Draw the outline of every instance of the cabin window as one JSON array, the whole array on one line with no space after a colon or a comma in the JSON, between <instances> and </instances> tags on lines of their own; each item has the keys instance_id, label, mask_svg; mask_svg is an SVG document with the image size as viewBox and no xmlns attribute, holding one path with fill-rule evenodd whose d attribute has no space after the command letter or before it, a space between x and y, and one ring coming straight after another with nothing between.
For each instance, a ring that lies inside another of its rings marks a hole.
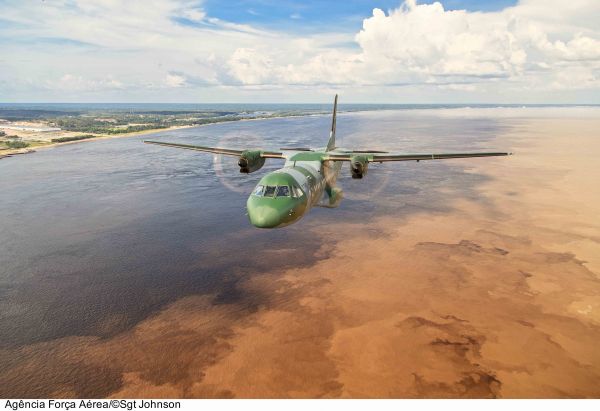
<instances>
[{"instance_id":1,"label":"cabin window","mask_svg":"<svg viewBox=\"0 0 600 411\"><path fill-rule=\"evenodd\" d=\"M276 186L266 186L264 193L264 196L267 197L274 197L276 190Z\"/></svg>"},{"instance_id":2,"label":"cabin window","mask_svg":"<svg viewBox=\"0 0 600 411\"><path fill-rule=\"evenodd\" d=\"M264 186L260 185L258 185L255 189L253 193L253 195L258 196L262 196L264 190Z\"/></svg>"},{"instance_id":3,"label":"cabin window","mask_svg":"<svg viewBox=\"0 0 600 411\"><path fill-rule=\"evenodd\" d=\"M289 197L290 195L290 191L288 186L278 186L277 191L277 197Z\"/></svg>"}]
</instances>

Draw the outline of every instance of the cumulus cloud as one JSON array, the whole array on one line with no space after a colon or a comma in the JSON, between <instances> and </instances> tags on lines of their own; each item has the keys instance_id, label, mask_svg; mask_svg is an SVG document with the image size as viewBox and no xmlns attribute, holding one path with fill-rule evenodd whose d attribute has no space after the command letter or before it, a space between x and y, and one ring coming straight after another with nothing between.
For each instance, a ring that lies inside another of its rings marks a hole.
<instances>
[{"instance_id":1,"label":"cumulus cloud","mask_svg":"<svg viewBox=\"0 0 600 411\"><path fill-rule=\"evenodd\" d=\"M440 3L417 5L413 2L408 2L387 15L379 9L374 9L372 17L364 21L362 30L357 34L356 39L363 51L363 58L376 69L379 74L388 78L396 72L399 67L409 72L437 76L503 77L521 71L527 55L523 47L507 27L507 22L492 13L470 13L463 10L446 11Z\"/></svg>"},{"instance_id":2,"label":"cumulus cloud","mask_svg":"<svg viewBox=\"0 0 600 411\"><path fill-rule=\"evenodd\" d=\"M271 66L272 64L269 58L262 54L258 53L255 49L247 48L237 48L234 52L228 62L231 75L238 79L244 84L261 84L268 80L271 76Z\"/></svg>"},{"instance_id":3,"label":"cumulus cloud","mask_svg":"<svg viewBox=\"0 0 600 411\"><path fill-rule=\"evenodd\" d=\"M562 98L568 92L583 90L585 96L600 95L600 2L593 0L522 0L514 6L495 12L474 12L462 10L446 10L441 3L423 4L408 0L391 10L374 9L353 32L304 34L268 30L218 19L205 13L201 2L192 0L155 0L150 8L145 1L77 0L38 3L8 0L0 4L0 14L6 24L0 26L0 36L12 58L3 64L3 79L12 95L17 95L21 86L35 94L32 90L66 89L96 91L122 89L138 100L152 95L152 90L171 89L174 100L188 90L195 90L194 97L209 85L212 89L204 94L218 100L219 95L246 90L280 90L269 95L271 101L284 93L305 90L307 95L342 87L348 95L379 99L384 89L387 97L395 94L386 90L402 87L403 92L413 90L412 96L484 98L496 94L517 101L530 96ZM40 62L34 66L26 61Z\"/></svg>"},{"instance_id":4,"label":"cumulus cloud","mask_svg":"<svg viewBox=\"0 0 600 411\"><path fill-rule=\"evenodd\" d=\"M548 82L555 84L565 77L569 77L568 86L572 88L598 86L597 72L600 67L600 31L591 29L573 32L573 21L564 20L559 24L550 16L545 19L543 13L533 14L531 9L535 2L526 2L499 12L486 13L461 10L446 11L441 3L419 4L412 0L387 13L375 8L372 16L364 20L362 29L354 37L361 51L321 50L295 64L279 60L275 54L237 49L229 63L233 75L245 85L268 81L282 83L358 85L439 84L446 89L475 90L472 86L467 87L464 83L503 82L523 82L530 86ZM598 14L598 8L592 1L579 6L587 6L590 12ZM446 86L452 81L457 82L455 87ZM578 72L574 77L565 74ZM554 5L559 8L562 2Z\"/></svg>"}]
</instances>

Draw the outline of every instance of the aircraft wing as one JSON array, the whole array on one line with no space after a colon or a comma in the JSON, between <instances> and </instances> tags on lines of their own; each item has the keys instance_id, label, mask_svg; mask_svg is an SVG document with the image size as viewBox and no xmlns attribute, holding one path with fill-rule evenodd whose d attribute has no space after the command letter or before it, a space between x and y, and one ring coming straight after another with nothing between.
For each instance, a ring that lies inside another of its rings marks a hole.
<instances>
[{"instance_id":1,"label":"aircraft wing","mask_svg":"<svg viewBox=\"0 0 600 411\"><path fill-rule=\"evenodd\" d=\"M369 162L409 161L433 160L450 159L463 158L501 156L512 155L512 153L504 152L483 152L461 153L430 153L418 154L367 152L355 152L353 153L331 153L328 157L329 160L338 161L352 161L353 159L360 158L365 159Z\"/></svg>"},{"instance_id":2,"label":"aircraft wing","mask_svg":"<svg viewBox=\"0 0 600 411\"><path fill-rule=\"evenodd\" d=\"M229 155L234 156L240 156L248 150L239 150L224 148L202 146L173 143L154 141L145 140L144 143L184 149L206 152L217 154ZM260 157L269 158L286 158L283 153L279 152L268 151L260 150L256 150L260 152Z\"/></svg>"}]
</instances>

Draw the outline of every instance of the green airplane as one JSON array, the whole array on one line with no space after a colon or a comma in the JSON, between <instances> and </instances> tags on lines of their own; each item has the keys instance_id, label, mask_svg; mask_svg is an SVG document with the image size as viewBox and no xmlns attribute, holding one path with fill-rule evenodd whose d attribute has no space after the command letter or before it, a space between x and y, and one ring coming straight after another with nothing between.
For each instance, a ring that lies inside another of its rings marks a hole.
<instances>
[{"instance_id":1,"label":"green airplane","mask_svg":"<svg viewBox=\"0 0 600 411\"><path fill-rule=\"evenodd\" d=\"M278 151L271 151L259 149L240 150L152 141L143 141L145 143L239 157L238 163L241 173L252 173L262 168L267 158L285 159L284 168L264 175L247 200L247 214L252 225L261 228L277 228L286 226L299 221L313 206L337 207L342 198L342 190L335 185L343 162L349 162L352 178L361 179L367 174L369 163L395 161L413 161L479 157L502 156L513 154L504 152L444 153L411 154L369 150L349 150L336 147L336 116L338 95L334 99L333 116L329 140L325 148L283 148Z\"/></svg>"}]
</instances>

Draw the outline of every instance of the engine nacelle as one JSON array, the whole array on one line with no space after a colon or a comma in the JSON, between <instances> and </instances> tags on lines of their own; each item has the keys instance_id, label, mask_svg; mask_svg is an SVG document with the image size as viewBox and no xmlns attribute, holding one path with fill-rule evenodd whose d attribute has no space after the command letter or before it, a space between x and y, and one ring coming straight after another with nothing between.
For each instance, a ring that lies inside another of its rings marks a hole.
<instances>
[{"instance_id":1,"label":"engine nacelle","mask_svg":"<svg viewBox=\"0 0 600 411\"><path fill-rule=\"evenodd\" d=\"M350 167L352 175L352 178L357 179L361 179L367 174L368 168L368 160L366 156L352 156L350 163Z\"/></svg>"},{"instance_id":2,"label":"engine nacelle","mask_svg":"<svg viewBox=\"0 0 600 411\"><path fill-rule=\"evenodd\" d=\"M240 173L250 173L258 170L263 167L265 162L265 158L260 156L261 152L259 151L244 151L241 155L238 164L240 168Z\"/></svg>"}]
</instances>

